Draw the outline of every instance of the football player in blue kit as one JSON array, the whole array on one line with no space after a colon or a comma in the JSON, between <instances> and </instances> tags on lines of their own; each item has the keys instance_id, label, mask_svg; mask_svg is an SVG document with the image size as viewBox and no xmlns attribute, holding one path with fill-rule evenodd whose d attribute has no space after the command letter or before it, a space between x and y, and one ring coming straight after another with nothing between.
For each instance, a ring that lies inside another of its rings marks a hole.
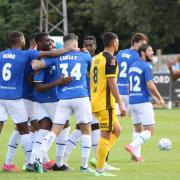
<instances>
[{"instance_id":1,"label":"football player in blue kit","mask_svg":"<svg viewBox=\"0 0 180 180\"><path fill-rule=\"evenodd\" d=\"M31 60L36 58L45 56L49 57L53 57L67 52L73 48L51 51L39 51L31 49L26 50L22 50L25 46L25 40L24 35L20 32L12 32L9 37L10 45L11 43L12 48L2 51L0 55L0 71L2 72L2 76L0 76L0 131L1 131L4 121L10 116L16 125L21 137L21 141L25 154L26 158L26 162L29 163L32 147L32 142L27 124L28 117L26 109L23 98L23 88L25 77L25 71L28 64Z\"/></svg>"},{"instance_id":2,"label":"football player in blue kit","mask_svg":"<svg viewBox=\"0 0 180 180\"><path fill-rule=\"evenodd\" d=\"M128 79L128 72L131 65L133 63L139 59L139 55L138 51L139 47L143 44L147 44L148 40L148 37L145 35L141 33L136 33L132 36L131 41L131 47L128 49L120 50L117 55L116 58L118 63L119 69L118 77L117 82L119 93L121 94L122 100L127 110L130 108L128 108L129 104L129 100ZM133 129L132 135L132 139L136 138L137 135L135 131ZM137 153L140 153L142 151L140 150L142 149L138 148L136 149ZM117 107L116 109L118 117L120 114L120 113ZM133 160L134 160L133 156L132 159Z\"/></svg>"},{"instance_id":3,"label":"football player in blue kit","mask_svg":"<svg viewBox=\"0 0 180 180\"><path fill-rule=\"evenodd\" d=\"M86 78L87 72L89 71L91 63L91 56L87 53L82 52L78 51L72 51L61 56L56 58L50 59L45 59L42 61L37 61L39 60L32 61L32 67L36 70L54 65L56 66L58 76L70 76L74 79L67 85L62 86L58 86L57 91L57 95L59 100L56 111L55 117L51 131L44 139L41 146L42 153L39 156L41 163L42 161L42 154L45 152L47 152L55 139L61 132L67 119L74 113L76 121L76 123L79 123L82 134L81 138L82 144L82 161L81 165L80 170L84 172L88 172L89 170L88 165L88 161L90 152L91 142L91 123L92 121L90 100L89 99ZM66 34L63 39L64 43L64 47L71 47L78 48L78 37L74 34Z\"/></svg>"},{"instance_id":4,"label":"football player in blue kit","mask_svg":"<svg viewBox=\"0 0 180 180\"><path fill-rule=\"evenodd\" d=\"M153 55L154 53L151 46L147 44L143 44L145 45L140 46L138 51L140 56L140 59L132 64L130 67L128 75L129 79L129 105L131 116L132 121L136 134L137 132L137 137L129 144L125 146L125 149L134 157L137 162L143 162L143 158L142 158L141 154L137 154L135 148L139 147L149 139L153 133L154 129L154 124L155 124L153 107L151 101L151 97L150 93L151 93L157 103L163 106L164 102L153 81L152 66L150 63L153 59Z\"/></svg>"},{"instance_id":5,"label":"football player in blue kit","mask_svg":"<svg viewBox=\"0 0 180 180\"><path fill-rule=\"evenodd\" d=\"M36 135L31 156L30 164L34 164L33 163L36 159L36 157L40 150L41 142L46 135L48 134L51 129L54 118L56 108L58 99L56 93L56 86L67 84L72 79L69 77L64 77L66 78L61 77L57 79L55 66L52 66L45 69L35 72L34 78L35 88L34 94L34 98L36 102L35 104L36 114L39 124L39 129ZM51 38L50 37L47 33L41 32L36 34L36 38L35 39L37 43L38 47L38 50L48 51L51 50L52 44ZM63 150L64 147L65 149L65 145L68 133L70 128L68 122L66 123L66 127L67 128L63 129L63 133L57 139L57 147L58 152ZM45 170L51 170L55 162L54 161L50 161L47 154L45 154L43 161L43 169Z\"/></svg>"},{"instance_id":6,"label":"football player in blue kit","mask_svg":"<svg viewBox=\"0 0 180 180\"><path fill-rule=\"evenodd\" d=\"M39 127L35 116L34 115L34 109L33 88L34 90L33 86L32 75L34 71L33 71L31 67L31 63L29 62L25 70L25 78L23 86L23 97L26 109L27 109L28 117L28 123L30 130L32 141L34 140L35 134ZM9 171L18 172L20 171L15 164L13 164L14 157L19 143L20 141L20 135L16 125L16 127L15 130L14 130L9 139L8 146L8 150L6 156L5 161L2 168L5 171ZM30 49L34 49L37 50L37 45L35 42L35 36L36 34L35 33L31 35L29 39L30 43ZM26 168L26 162L23 167L24 171Z\"/></svg>"},{"instance_id":7,"label":"football player in blue kit","mask_svg":"<svg viewBox=\"0 0 180 180\"><path fill-rule=\"evenodd\" d=\"M15 124L16 124L21 137L21 141L24 151L25 151L26 161L29 162L29 160L32 148L32 143L27 124L28 117L27 116L27 112L24 104L23 97L23 86L25 70L26 66L28 62L35 58L39 57L39 52L34 50L26 50L22 51L21 49L24 48L25 44L25 39L23 34L19 32L14 32L10 35L9 39L12 46L12 48L1 52L0 59L0 69L2 73L2 76L0 76L0 121L4 121L10 116Z\"/></svg>"},{"instance_id":8,"label":"football player in blue kit","mask_svg":"<svg viewBox=\"0 0 180 180\"><path fill-rule=\"evenodd\" d=\"M136 33L132 36L131 43L131 47L128 49L120 50L116 56L117 62L118 62L119 70L117 83L119 91L122 97L122 99L126 107L127 108L129 100L128 99L128 72L131 65L133 63L139 59L139 56L138 51L139 47L143 44L147 44L148 40L147 36L141 33Z\"/></svg>"},{"instance_id":9,"label":"football player in blue kit","mask_svg":"<svg viewBox=\"0 0 180 180\"><path fill-rule=\"evenodd\" d=\"M76 124L76 128L72 131L68 138L68 140L66 150L64 156L64 163L68 163L67 162L72 152L75 148L80 140L82 134L81 133L80 127L79 124ZM94 153L95 157L96 156L96 152L98 141L100 137L99 123L98 122L96 118L92 114L92 121L91 128L92 132L91 135L92 142L92 146ZM93 36L85 36L83 42L83 48L86 48L92 57L95 56L96 44L96 38ZM87 76L87 81L88 93L90 97L90 87L89 73Z\"/></svg>"}]
</instances>

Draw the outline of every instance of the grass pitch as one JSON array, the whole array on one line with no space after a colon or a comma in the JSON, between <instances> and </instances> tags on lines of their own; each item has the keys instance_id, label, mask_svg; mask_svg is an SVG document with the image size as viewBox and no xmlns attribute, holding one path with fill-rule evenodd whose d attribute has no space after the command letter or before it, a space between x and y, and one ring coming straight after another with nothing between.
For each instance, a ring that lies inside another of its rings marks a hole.
<instances>
[{"instance_id":1,"label":"grass pitch","mask_svg":"<svg viewBox=\"0 0 180 180\"><path fill-rule=\"evenodd\" d=\"M120 168L120 171L111 172L117 175L117 177L108 177L108 179L129 180L180 180L180 108L177 109L169 110L155 110L156 120L155 133L149 141L145 143L142 149L142 153L145 160L145 162L141 163L133 163L130 159L129 155L124 149L124 145L130 142L132 129L131 122L128 117L121 119L122 131L121 137L119 139L117 144L113 148L110 155L109 163L115 166ZM40 174L24 172L18 173L8 173L0 170L0 180L18 180L33 179L40 180L38 179L47 180L51 179L53 180L60 179L64 180L68 179L77 180L85 179L88 180L97 178L102 179L105 177L95 177L94 174L88 173L80 173L79 170L81 159L80 145L78 146L70 158L68 163L74 170L71 172L56 172L50 171L46 173ZM7 149L8 140L14 128L14 126L9 119L6 123L0 136L0 164L3 165ZM171 139L173 147L170 151L160 151L157 145L159 140L165 137ZM24 155L20 144L15 157L14 163L20 168L24 162ZM55 146L54 144L49 153L50 159L55 159ZM73 125L73 119L72 122L72 127Z\"/></svg>"}]
</instances>

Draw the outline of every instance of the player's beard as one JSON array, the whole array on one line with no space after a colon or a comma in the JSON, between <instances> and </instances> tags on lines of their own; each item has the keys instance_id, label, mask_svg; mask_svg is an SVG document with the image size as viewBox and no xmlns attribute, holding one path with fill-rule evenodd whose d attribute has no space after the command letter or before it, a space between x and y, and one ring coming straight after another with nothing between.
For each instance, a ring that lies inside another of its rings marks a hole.
<instances>
[{"instance_id":1,"label":"player's beard","mask_svg":"<svg viewBox=\"0 0 180 180\"><path fill-rule=\"evenodd\" d=\"M153 58L149 56L145 55L147 63L148 62L152 62L153 60Z\"/></svg>"}]
</instances>

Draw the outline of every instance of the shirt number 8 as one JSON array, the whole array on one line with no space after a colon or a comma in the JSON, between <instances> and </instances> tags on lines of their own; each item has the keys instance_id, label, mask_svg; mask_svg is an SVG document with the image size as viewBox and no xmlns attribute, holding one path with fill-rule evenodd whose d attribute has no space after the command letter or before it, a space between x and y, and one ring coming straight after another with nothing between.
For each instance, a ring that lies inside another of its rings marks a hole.
<instances>
[{"instance_id":1,"label":"shirt number 8","mask_svg":"<svg viewBox=\"0 0 180 180\"><path fill-rule=\"evenodd\" d=\"M94 76L93 77L94 83L97 83L98 79L97 74L98 76L98 68L96 67L94 67L93 72L94 72Z\"/></svg>"}]
</instances>

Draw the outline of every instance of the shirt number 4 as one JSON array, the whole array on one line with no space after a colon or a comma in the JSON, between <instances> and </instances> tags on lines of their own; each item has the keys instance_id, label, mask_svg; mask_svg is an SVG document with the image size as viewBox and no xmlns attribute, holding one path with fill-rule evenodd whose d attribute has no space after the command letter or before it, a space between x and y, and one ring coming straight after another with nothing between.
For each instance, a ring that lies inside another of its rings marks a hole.
<instances>
[{"instance_id":1,"label":"shirt number 4","mask_svg":"<svg viewBox=\"0 0 180 180\"><path fill-rule=\"evenodd\" d=\"M81 76L82 76L81 71L81 64L79 63L75 64L75 65L72 69L70 73L70 75L67 70L68 68L68 63L63 63L65 64L60 64L60 69L62 69L62 73L65 77L69 75L72 77L75 77L77 79L75 80L80 80Z\"/></svg>"}]
</instances>

